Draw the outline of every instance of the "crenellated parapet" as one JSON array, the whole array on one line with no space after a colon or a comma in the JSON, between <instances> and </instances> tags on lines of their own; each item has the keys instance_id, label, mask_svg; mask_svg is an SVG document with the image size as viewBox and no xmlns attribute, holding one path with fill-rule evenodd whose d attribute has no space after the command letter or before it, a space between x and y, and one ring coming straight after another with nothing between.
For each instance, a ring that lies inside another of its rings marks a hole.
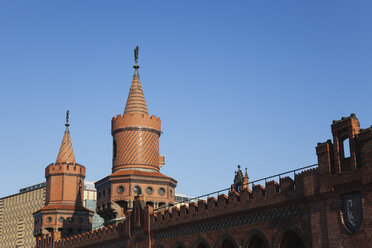
<instances>
[{"instance_id":1,"label":"crenellated parapet","mask_svg":"<svg viewBox=\"0 0 372 248\"><path fill-rule=\"evenodd\" d=\"M185 224L185 221L190 222L217 217L222 214L227 215L235 213L237 210L242 211L253 212L262 208L269 209L275 205L285 204L290 205L290 201L296 202L299 199L313 195L317 193L319 173L319 168L312 168L295 175L294 179L287 177L281 177L278 184L275 180L267 181L264 186L259 184L252 185L252 191L248 188L243 188L238 192L234 191L229 191L228 195L220 194L216 197L210 197L205 200L199 200L197 203L193 202L176 207L155 211L150 217L151 226L155 230Z\"/></svg>"},{"instance_id":2,"label":"crenellated parapet","mask_svg":"<svg viewBox=\"0 0 372 248\"><path fill-rule=\"evenodd\" d=\"M41 236L37 237L36 240L36 247L41 248L53 247L53 246L56 241L56 233L48 233L48 234Z\"/></svg>"},{"instance_id":3,"label":"crenellated parapet","mask_svg":"<svg viewBox=\"0 0 372 248\"><path fill-rule=\"evenodd\" d=\"M46 235L41 235L36 238L36 248L72 248L81 247L79 248L88 247L106 247L109 243L110 247L127 247L128 243L132 239L136 240L135 243L143 240L143 234L150 235L150 221L149 217L153 212L152 207L145 205L143 196L136 198L133 210L127 211L126 214L127 218L117 223L108 225L104 227L68 236L69 237L61 237L59 232L52 232ZM144 232L141 230L147 230ZM144 245L139 247L145 247Z\"/></svg>"},{"instance_id":4,"label":"crenellated parapet","mask_svg":"<svg viewBox=\"0 0 372 248\"><path fill-rule=\"evenodd\" d=\"M47 178L52 175L56 175L64 173L71 175L75 175L78 176L86 178L85 177L86 173L86 169L84 166L77 163L57 163L59 164L51 163L53 164L49 164L45 169L45 177Z\"/></svg>"},{"instance_id":5,"label":"crenellated parapet","mask_svg":"<svg viewBox=\"0 0 372 248\"><path fill-rule=\"evenodd\" d=\"M152 129L157 131L160 132L161 130L161 119L155 116L154 115L150 116L146 114L138 113L127 113L129 114L120 115L116 115L118 116L112 118L112 133L114 133L118 131L123 128L135 127L139 127Z\"/></svg>"},{"instance_id":6,"label":"crenellated parapet","mask_svg":"<svg viewBox=\"0 0 372 248\"><path fill-rule=\"evenodd\" d=\"M60 163L53 163L48 165L45 169L46 187L47 187L46 198L46 206L50 203L66 203L66 202L71 204L77 202L81 203L82 199L81 199L83 192L83 186L86 173L86 169L84 166L77 163L68 163L62 162Z\"/></svg>"},{"instance_id":7,"label":"crenellated parapet","mask_svg":"<svg viewBox=\"0 0 372 248\"><path fill-rule=\"evenodd\" d=\"M316 150L321 175L333 175L342 173L352 171L363 166L372 166L372 158L371 154L372 150L372 128L362 129L361 130L359 121L353 113L348 117L343 117L339 120L335 120L331 126L333 138L333 140L328 140L323 143L318 143Z\"/></svg>"},{"instance_id":8,"label":"crenellated parapet","mask_svg":"<svg viewBox=\"0 0 372 248\"><path fill-rule=\"evenodd\" d=\"M128 234L127 226L125 222L121 223L118 223L107 226L101 228L78 234L69 237L58 239L56 239L55 233L48 234L36 238L36 248L47 248L52 247L59 248L82 247L92 245L92 244L97 245L108 240L112 241L116 239L122 239L129 235Z\"/></svg>"}]
</instances>

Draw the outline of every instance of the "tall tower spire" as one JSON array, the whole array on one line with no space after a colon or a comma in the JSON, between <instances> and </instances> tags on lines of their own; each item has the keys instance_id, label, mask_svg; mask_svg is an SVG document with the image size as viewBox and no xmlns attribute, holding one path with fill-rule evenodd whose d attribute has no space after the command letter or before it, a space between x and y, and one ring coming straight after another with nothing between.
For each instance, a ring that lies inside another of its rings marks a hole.
<instances>
[{"instance_id":1,"label":"tall tower spire","mask_svg":"<svg viewBox=\"0 0 372 248\"><path fill-rule=\"evenodd\" d=\"M138 64L138 56L139 46L137 46L134 51L135 63L136 64L132 67L135 69L131 86L126 105L125 109L124 114L131 113L140 113L144 114L149 115L142 88L139 75L138 70L140 67Z\"/></svg>"},{"instance_id":2,"label":"tall tower spire","mask_svg":"<svg viewBox=\"0 0 372 248\"><path fill-rule=\"evenodd\" d=\"M61 146L57 157L56 164L64 163L71 164L75 164L75 158L72 146L69 130L69 110L67 110L66 113L66 123L65 125L66 127Z\"/></svg>"},{"instance_id":3,"label":"tall tower spire","mask_svg":"<svg viewBox=\"0 0 372 248\"><path fill-rule=\"evenodd\" d=\"M113 147L112 174L96 182L95 186L97 190L97 213L104 219L106 223L113 223L110 221L118 221L125 216L126 211L133 208L133 200L140 194L146 197L147 203L157 208L163 205L173 204L174 200L174 188L176 187L177 181L160 173L160 169L165 163L164 156L159 154L159 138L161 134L161 120L155 116L150 116L148 112L139 78L138 69L138 45L134 51L135 62L133 80L126 105L124 114L112 118L111 133L113 137Z\"/></svg>"},{"instance_id":4,"label":"tall tower spire","mask_svg":"<svg viewBox=\"0 0 372 248\"><path fill-rule=\"evenodd\" d=\"M134 55L135 65L133 66L135 70L123 117L120 115L112 118L112 134L114 139L113 144L113 171L120 169L142 169L155 171L159 171L160 165L160 160L162 160L159 155L159 138L161 134L161 123L160 119L149 115L139 77L138 71L139 67L138 62L138 55L139 47L137 46L134 51Z\"/></svg>"}]
</instances>

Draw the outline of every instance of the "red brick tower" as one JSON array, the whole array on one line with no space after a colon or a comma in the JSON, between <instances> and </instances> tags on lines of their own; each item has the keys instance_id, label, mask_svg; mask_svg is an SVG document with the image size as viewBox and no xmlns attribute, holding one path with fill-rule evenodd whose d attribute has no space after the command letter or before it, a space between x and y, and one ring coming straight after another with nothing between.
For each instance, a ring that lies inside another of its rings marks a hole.
<instances>
[{"instance_id":1,"label":"red brick tower","mask_svg":"<svg viewBox=\"0 0 372 248\"><path fill-rule=\"evenodd\" d=\"M35 223L34 230L34 235L37 236L53 232L58 234L57 237L62 236L62 237L90 230L92 226L91 221L94 213L83 206L84 182L86 170L85 167L75 162L75 158L70 137L68 119L68 112L67 110L66 127L65 132L56 162L49 165L45 168L46 186L46 205L41 209L34 213L34 219Z\"/></svg>"},{"instance_id":2,"label":"red brick tower","mask_svg":"<svg viewBox=\"0 0 372 248\"><path fill-rule=\"evenodd\" d=\"M135 72L123 116L119 115L112 119L112 134L114 142L113 157L113 166L112 171L114 172L121 169L146 169L150 171L159 171L159 138L161 134L161 119L154 116L150 117L147 108L138 72L139 65L135 65ZM149 144L151 146L146 146L145 144Z\"/></svg>"},{"instance_id":3,"label":"red brick tower","mask_svg":"<svg viewBox=\"0 0 372 248\"><path fill-rule=\"evenodd\" d=\"M174 201L174 190L177 182L173 179L164 175L159 172L160 167L164 165L164 156L159 155L159 138L161 134L161 120L155 116L149 115L142 88L138 71L139 67L137 64L138 52L138 46L135 51L135 70L124 113L123 115L118 115L112 119L113 153L113 157L112 174L96 183L97 193L97 212L104 218L106 223L112 220L117 220L124 217L124 212L133 207L133 201L135 196L142 194L147 204L154 206L156 208L163 205L171 205Z\"/></svg>"}]
</instances>

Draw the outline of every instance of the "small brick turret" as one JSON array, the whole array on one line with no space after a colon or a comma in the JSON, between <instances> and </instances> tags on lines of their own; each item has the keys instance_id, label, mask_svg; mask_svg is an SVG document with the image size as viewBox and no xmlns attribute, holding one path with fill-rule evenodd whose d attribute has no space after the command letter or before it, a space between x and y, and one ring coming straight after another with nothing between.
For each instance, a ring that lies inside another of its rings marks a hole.
<instances>
[{"instance_id":1,"label":"small brick turret","mask_svg":"<svg viewBox=\"0 0 372 248\"><path fill-rule=\"evenodd\" d=\"M73 152L69 129L69 125L67 121L66 128L58 156L56 162L49 165L45 168L46 186L46 203L43 208L34 213L35 226L34 229L34 235L39 236L44 234L53 233L53 237L57 238L71 235L90 230L92 226L91 221L94 213L83 206L84 182L86 170L85 167L75 162L75 157Z\"/></svg>"},{"instance_id":2,"label":"small brick turret","mask_svg":"<svg viewBox=\"0 0 372 248\"><path fill-rule=\"evenodd\" d=\"M45 168L46 185L47 189L46 194L46 205L51 204L75 203L82 204L82 193L81 188L83 188L86 171L85 167L77 163L53 163L49 165ZM76 187L72 191L72 185ZM55 186L58 185L58 187Z\"/></svg>"},{"instance_id":3,"label":"small brick turret","mask_svg":"<svg viewBox=\"0 0 372 248\"><path fill-rule=\"evenodd\" d=\"M239 170L235 171L235 175L233 184L231 186L231 191L239 192L240 190L245 189L249 189L249 179L247 171L247 168L245 168L245 170L244 177L240 167L240 165L238 165L238 169Z\"/></svg>"},{"instance_id":4,"label":"small brick turret","mask_svg":"<svg viewBox=\"0 0 372 248\"><path fill-rule=\"evenodd\" d=\"M354 113L347 117L342 117L341 120L334 120L331 127L332 131L333 139L333 144L331 139L324 143L318 143L316 149L318 157L319 167L322 174L338 174L346 171L350 171L359 167L362 164L359 162L360 154L360 144L359 140L360 126L359 122Z\"/></svg>"}]
</instances>

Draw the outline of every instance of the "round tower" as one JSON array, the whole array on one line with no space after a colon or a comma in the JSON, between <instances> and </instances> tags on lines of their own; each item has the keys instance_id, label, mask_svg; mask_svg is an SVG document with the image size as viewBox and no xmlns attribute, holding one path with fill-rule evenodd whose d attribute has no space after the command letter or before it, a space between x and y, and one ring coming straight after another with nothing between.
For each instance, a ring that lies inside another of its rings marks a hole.
<instances>
[{"instance_id":1,"label":"round tower","mask_svg":"<svg viewBox=\"0 0 372 248\"><path fill-rule=\"evenodd\" d=\"M45 168L46 186L46 199L45 206L41 209L34 213L35 226L34 227L34 235L37 236L54 232L59 237L69 236L74 234L91 230L92 224L93 211L83 207L84 182L86 170L84 166L76 163L70 136L68 120L68 113L67 111L66 128L62 142L56 162L49 165Z\"/></svg>"},{"instance_id":2,"label":"round tower","mask_svg":"<svg viewBox=\"0 0 372 248\"><path fill-rule=\"evenodd\" d=\"M112 173L120 169L134 169L154 171L159 171L159 138L161 134L161 120L155 116L150 117L148 113L126 111L123 116L119 115L112 119L113 152L113 162ZM142 91L142 89L136 86L141 84L135 75L129 95L128 99L128 103L133 96L135 91Z\"/></svg>"},{"instance_id":3,"label":"round tower","mask_svg":"<svg viewBox=\"0 0 372 248\"><path fill-rule=\"evenodd\" d=\"M161 134L161 119L154 116L150 117L148 111L142 88L138 71L139 67L137 63L138 49L135 55L136 64L134 66L135 71L124 112L124 115L118 115L112 119L113 153L113 164L112 171L114 172L120 169L134 169L155 171L159 171L159 138Z\"/></svg>"},{"instance_id":4,"label":"round tower","mask_svg":"<svg viewBox=\"0 0 372 248\"><path fill-rule=\"evenodd\" d=\"M118 115L112 119L113 152L112 169L112 174L96 182L95 184L97 191L97 213L104 219L106 224L118 221L125 217L125 211L133 207L133 201L136 196L142 195L147 204L157 207L174 204L174 188L176 187L177 181L160 173L160 167L164 165L164 156L159 155L159 138L161 134L161 120L155 116L150 116L148 110L142 88L138 71L139 67L137 63L138 55L138 46L135 50L135 58L134 73L128 97L123 115Z\"/></svg>"}]
</instances>

